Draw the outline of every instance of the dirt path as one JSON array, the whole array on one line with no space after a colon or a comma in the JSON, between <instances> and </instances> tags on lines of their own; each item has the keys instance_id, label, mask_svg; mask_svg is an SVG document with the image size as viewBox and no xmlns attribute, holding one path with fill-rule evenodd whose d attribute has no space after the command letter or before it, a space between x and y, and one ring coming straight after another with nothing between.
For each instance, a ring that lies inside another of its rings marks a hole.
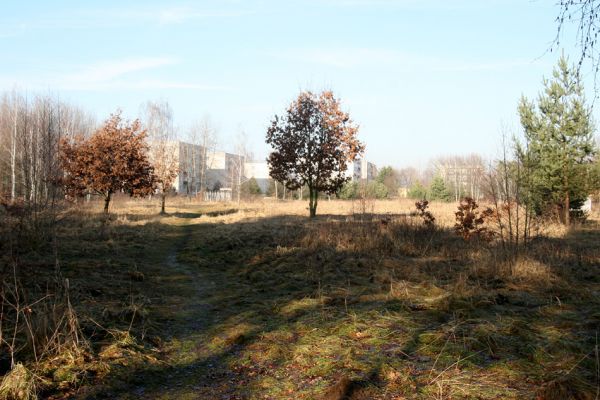
<instances>
[{"instance_id":1,"label":"dirt path","mask_svg":"<svg viewBox=\"0 0 600 400\"><path fill-rule=\"evenodd\" d=\"M161 303L151 307L151 314L158 323L158 336L162 339L160 359L166 364L160 368L153 367L134 373L131 385L110 394L110 398L127 399L201 399L214 398L201 392L211 385L211 360L203 360L201 350L204 346L207 328L219 320L219 315L215 313L208 300L219 286L219 272L212 273L181 261L181 253L190 243L192 237L202 236L202 232L213 227L209 224L199 224L187 221L182 227L183 232L165 258L165 276L156 277L165 285L166 295Z\"/></svg>"},{"instance_id":2,"label":"dirt path","mask_svg":"<svg viewBox=\"0 0 600 400\"><path fill-rule=\"evenodd\" d=\"M152 287L163 287L150 311L161 339L161 365L138 369L127 386L104 398L133 399L314 399L334 385L344 373L358 386L356 399L432 398L441 393L436 376L455 383L444 387L444 398L534 398L541 384L554 381L566 371L595 383L596 361L584 357L596 343L598 316L598 225L575 229L564 238L541 238L531 256L538 275L495 281L468 292L457 279L470 265L462 256L468 247L450 231L439 240L438 258L410 257L389 258L366 269L368 253L387 254L386 241L376 242L359 250L347 251L336 246L347 232L328 222L318 228L335 238L334 245L310 248L305 235L297 235L297 220L290 218L269 222L248 219L232 224L193 219L181 221L171 246L163 252L165 261L157 271ZM395 292L387 280L389 271L399 274ZM363 226L355 226L354 234L361 235ZM400 225L397 237L409 228Z\"/></svg>"}]
</instances>

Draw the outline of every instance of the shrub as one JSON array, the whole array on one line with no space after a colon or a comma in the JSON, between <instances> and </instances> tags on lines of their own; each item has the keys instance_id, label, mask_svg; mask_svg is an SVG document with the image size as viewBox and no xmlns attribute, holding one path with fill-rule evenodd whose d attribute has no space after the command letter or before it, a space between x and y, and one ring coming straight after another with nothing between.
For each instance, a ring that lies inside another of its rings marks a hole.
<instances>
[{"instance_id":1,"label":"shrub","mask_svg":"<svg viewBox=\"0 0 600 400\"><path fill-rule=\"evenodd\" d=\"M484 226L489 219L493 216L494 212L490 207L482 211L477 211L479 206L475 200L469 197L465 197L461 201L455 214L456 222L454 228L455 232L466 240L468 240L475 236L487 240L491 240L494 233Z\"/></svg>"},{"instance_id":2,"label":"shrub","mask_svg":"<svg viewBox=\"0 0 600 400\"><path fill-rule=\"evenodd\" d=\"M354 199L358 197L358 193L359 189L358 184L357 182L347 182L340 190L338 196L342 199L346 200L350 199Z\"/></svg>"},{"instance_id":3,"label":"shrub","mask_svg":"<svg viewBox=\"0 0 600 400\"><path fill-rule=\"evenodd\" d=\"M380 199L384 199L388 197L388 189L385 184L376 181L374 182L370 182L367 184L366 191L367 196L371 198Z\"/></svg>"},{"instance_id":4,"label":"shrub","mask_svg":"<svg viewBox=\"0 0 600 400\"><path fill-rule=\"evenodd\" d=\"M259 195L262 193L261 189L256 180L253 176L252 178L251 178L247 181L243 183L241 189L243 194L247 196L252 196Z\"/></svg>"},{"instance_id":5,"label":"shrub","mask_svg":"<svg viewBox=\"0 0 600 400\"><path fill-rule=\"evenodd\" d=\"M408 192L408 197L414 199L424 199L428 198L428 196L427 189L419 182L415 182L411 187Z\"/></svg>"},{"instance_id":6,"label":"shrub","mask_svg":"<svg viewBox=\"0 0 600 400\"><path fill-rule=\"evenodd\" d=\"M417 209L418 215L423 219L423 223L427 226L433 226L435 222L435 218L431 212L427 210L429 202L426 200L422 200L417 202L416 201L415 205Z\"/></svg>"}]
</instances>

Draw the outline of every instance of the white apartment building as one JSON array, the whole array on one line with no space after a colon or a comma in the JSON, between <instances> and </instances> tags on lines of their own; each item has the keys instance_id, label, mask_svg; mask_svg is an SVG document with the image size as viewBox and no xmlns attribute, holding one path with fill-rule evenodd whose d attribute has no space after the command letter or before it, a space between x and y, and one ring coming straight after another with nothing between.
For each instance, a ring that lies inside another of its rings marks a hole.
<instances>
[{"instance_id":1,"label":"white apartment building","mask_svg":"<svg viewBox=\"0 0 600 400\"><path fill-rule=\"evenodd\" d=\"M368 182L374 180L377 175L377 168L374 163L369 162L365 159L356 159L348 165L346 172L346 176L350 178L353 181L364 181Z\"/></svg>"},{"instance_id":2,"label":"white apartment building","mask_svg":"<svg viewBox=\"0 0 600 400\"><path fill-rule=\"evenodd\" d=\"M221 189L231 189L238 184L238 172L241 168L243 172L244 164L244 157L239 155L222 151L208 153L207 160L206 189L210 190Z\"/></svg>"},{"instance_id":3,"label":"white apartment building","mask_svg":"<svg viewBox=\"0 0 600 400\"><path fill-rule=\"evenodd\" d=\"M202 163L202 157L204 154L202 146L192 144L180 141L169 141L165 143L160 143L149 141L149 155L151 160L158 145L166 147L165 152L172 152L179 172L173 183L173 188L179 193L195 193L200 190L201 183Z\"/></svg>"},{"instance_id":4,"label":"white apartment building","mask_svg":"<svg viewBox=\"0 0 600 400\"><path fill-rule=\"evenodd\" d=\"M173 152L179 172L173 183L173 187L178 194L195 195L203 190L212 190L216 187L227 189L231 189L233 180L235 179L236 166L241 164L243 168L243 159L234 154L210 151L201 146L181 141L170 141L165 145ZM154 150L156 144L149 141L150 153L151 158Z\"/></svg>"}]
</instances>

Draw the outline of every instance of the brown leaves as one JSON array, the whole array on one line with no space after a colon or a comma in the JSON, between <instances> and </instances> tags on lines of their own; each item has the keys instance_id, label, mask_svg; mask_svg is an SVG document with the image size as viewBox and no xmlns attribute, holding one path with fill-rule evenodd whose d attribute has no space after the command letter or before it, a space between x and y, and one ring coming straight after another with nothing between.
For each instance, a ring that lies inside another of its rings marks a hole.
<instances>
[{"instance_id":1,"label":"brown leaves","mask_svg":"<svg viewBox=\"0 0 600 400\"><path fill-rule=\"evenodd\" d=\"M114 114L88 139L78 137L71 142L65 139L61 143L61 162L64 172L62 182L68 194L73 197L83 196L88 193L95 193L108 197L113 193L122 191L133 196L143 196L154 192L155 180L153 169L146 156L148 150L145 140L146 134L137 120L130 123L123 122L119 112Z\"/></svg>"},{"instance_id":2,"label":"brown leaves","mask_svg":"<svg viewBox=\"0 0 600 400\"><path fill-rule=\"evenodd\" d=\"M272 177L278 181L283 182L291 191L306 185L318 192L335 193L346 181L345 172L347 163L364 151L364 146L357 138L358 126L354 124L347 113L341 110L339 100L329 91L325 91L318 95L308 91L302 93L291 103L284 116L275 116L267 133L266 142L272 146L273 150L268 159Z\"/></svg>"},{"instance_id":3,"label":"brown leaves","mask_svg":"<svg viewBox=\"0 0 600 400\"><path fill-rule=\"evenodd\" d=\"M494 215L494 211L490 208L487 208L481 212L477 211L478 205L476 201L470 197L466 197L461 200L457 213L455 212L456 223L454 228L456 233L461 236L466 240L476 237L489 241L493 238L494 232L489 230L484 226L489 219Z\"/></svg>"},{"instance_id":4,"label":"brown leaves","mask_svg":"<svg viewBox=\"0 0 600 400\"><path fill-rule=\"evenodd\" d=\"M423 199L424 200L418 201L415 204L418 214L422 219L424 224L429 227L433 226L435 222L435 218L432 213L428 210L429 203L427 200Z\"/></svg>"}]
</instances>

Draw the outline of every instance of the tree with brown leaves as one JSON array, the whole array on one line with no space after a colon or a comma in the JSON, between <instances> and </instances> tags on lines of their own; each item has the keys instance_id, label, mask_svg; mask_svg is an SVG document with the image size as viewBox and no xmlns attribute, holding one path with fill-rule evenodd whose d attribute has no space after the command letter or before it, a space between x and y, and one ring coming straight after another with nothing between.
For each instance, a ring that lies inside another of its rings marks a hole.
<instances>
[{"instance_id":1,"label":"tree with brown leaves","mask_svg":"<svg viewBox=\"0 0 600 400\"><path fill-rule=\"evenodd\" d=\"M146 143L146 132L141 127L139 120L128 122L123 121L119 111L110 117L91 137L85 138L80 136L71 141L65 139L61 141L61 162L64 172L63 183L67 194L72 197L80 197L86 194L96 194L104 197L104 212L107 213L113 193L123 192L136 197L143 196L153 193L155 189L155 182L154 171L147 158L148 147Z\"/></svg>"},{"instance_id":2,"label":"tree with brown leaves","mask_svg":"<svg viewBox=\"0 0 600 400\"><path fill-rule=\"evenodd\" d=\"M340 109L340 104L331 91L325 91L318 95L309 91L301 93L289 106L284 116L275 116L267 132L266 141L273 149L268 158L271 178L284 183L289 190L296 190L306 185L309 190L309 208L311 217L315 217L319 192L330 194L337 192L348 179L345 174L348 164L364 151L364 146L357 138L358 126L353 123L348 114Z\"/></svg>"}]
</instances>

